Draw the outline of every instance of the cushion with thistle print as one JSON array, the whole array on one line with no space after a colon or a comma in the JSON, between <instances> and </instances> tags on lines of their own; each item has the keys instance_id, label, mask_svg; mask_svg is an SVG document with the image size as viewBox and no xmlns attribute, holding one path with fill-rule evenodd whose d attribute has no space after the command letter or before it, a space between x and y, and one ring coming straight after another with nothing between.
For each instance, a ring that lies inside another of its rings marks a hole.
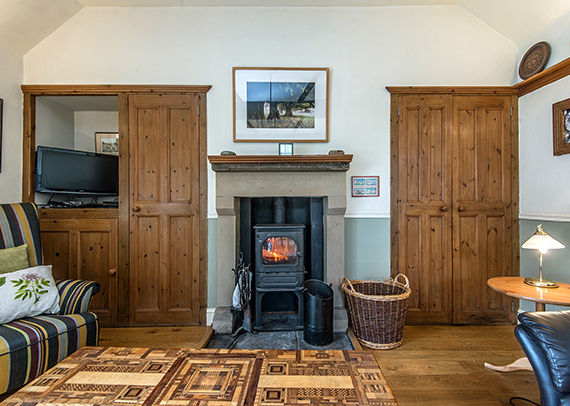
<instances>
[{"instance_id":1,"label":"cushion with thistle print","mask_svg":"<svg viewBox=\"0 0 570 406\"><path fill-rule=\"evenodd\" d=\"M24 317L31 317L43 314L55 314L59 312L59 293L52 274L52 268L50 264L49 266L38 266L24 269L8 273L0 274L0 324L6 323Z\"/></svg>"}]
</instances>

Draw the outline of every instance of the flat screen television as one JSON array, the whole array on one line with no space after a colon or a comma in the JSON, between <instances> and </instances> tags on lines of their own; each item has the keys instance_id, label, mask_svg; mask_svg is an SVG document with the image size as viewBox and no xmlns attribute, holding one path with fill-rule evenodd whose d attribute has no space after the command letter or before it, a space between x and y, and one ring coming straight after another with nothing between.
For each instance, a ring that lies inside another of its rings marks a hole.
<instances>
[{"instance_id":1,"label":"flat screen television","mask_svg":"<svg viewBox=\"0 0 570 406\"><path fill-rule=\"evenodd\" d=\"M37 146L36 173L36 191L56 194L94 196L112 196L118 194L118 156L101 154L91 152L41 146Z\"/></svg>"}]
</instances>

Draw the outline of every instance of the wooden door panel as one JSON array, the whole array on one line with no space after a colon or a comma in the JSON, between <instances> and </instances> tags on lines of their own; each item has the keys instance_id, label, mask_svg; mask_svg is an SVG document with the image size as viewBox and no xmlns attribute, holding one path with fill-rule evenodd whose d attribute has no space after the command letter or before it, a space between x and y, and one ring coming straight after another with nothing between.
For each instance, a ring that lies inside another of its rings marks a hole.
<instances>
[{"instance_id":1,"label":"wooden door panel","mask_svg":"<svg viewBox=\"0 0 570 406\"><path fill-rule=\"evenodd\" d=\"M194 217L173 217L170 218L170 239L169 243L170 247L170 266L169 275L171 275L170 281L170 292L168 305L168 309L172 311L186 311L198 316L198 307L194 305L194 298L199 294L198 289L198 275L195 271L198 267L199 256L195 241L198 230L198 223ZM190 292L186 291L183 287L191 287Z\"/></svg>"},{"instance_id":2,"label":"wooden door panel","mask_svg":"<svg viewBox=\"0 0 570 406\"><path fill-rule=\"evenodd\" d=\"M198 124L192 122L191 110L187 109L170 109L170 121L172 128L170 135L169 152L168 164L170 188L169 189L169 202L192 202L193 197L198 195L193 188L200 186L197 178L198 174L192 171L197 168L192 164L199 161L199 152L198 137L189 138L186 134L197 133L196 128L190 128Z\"/></svg>"},{"instance_id":3,"label":"wooden door panel","mask_svg":"<svg viewBox=\"0 0 570 406\"><path fill-rule=\"evenodd\" d=\"M399 179L398 218L398 237L399 243L398 266L392 273L403 273L409 277L412 293L409 300L408 321L415 323L440 323L449 322L452 314L451 255L451 178L449 171L451 164L449 123L451 118L450 97L445 95L425 96L419 97L415 96L401 96L400 101L399 134L397 142L398 166Z\"/></svg>"},{"instance_id":4,"label":"wooden door panel","mask_svg":"<svg viewBox=\"0 0 570 406\"><path fill-rule=\"evenodd\" d=\"M55 279L80 279L98 281L101 286L99 293L94 296L89 309L97 314L102 325L109 326L117 324L117 304L118 288L117 278L118 260L118 219L66 219L50 220L44 219L40 220L40 225L44 255L44 263L52 265Z\"/></svg>"},{"instance_id":5,"label":"wooden door panel","mask_svg":"<svg viewBox=\"0 0 570 406\"><path fill-rule=\"evenodd\" d=\"M61 280L74 278L75 272L74 268L75 262L72 258L71 250L72 246L72 242L71 230L58 230L46 231L46 220L40 220L40 224L42 244L42 250L44 258L44 264L52 265L52 272L55 280Z\"/></svg>"},{"instance_id":6,"label":"wooden door panel","mask_svg":"<svg viewBox=\"0 0 570 406\"><path fill-rule=\"evenodd\" d=\"M101 320L102 325L115 325L117 322L117 297L118 293L117 278L118 261L117 250L117 220L109 220L109 226L102 229L89 229L88 227L84 230L79 229L78 234L77 277L80 279L101 281L101 289L99 293L93 297L91 305L91 311L97 313Z\"/></svg>"},{"instance_id":7,"label":"wooden door panel","mask_svg":"<svg viewBox=\"0 0 570 406\"><path fill-rule=\"evenodd\" d=\"M409 277L412 290L408 303L408 321L412 323L447 323L451 321L451 266L451 241L449 229L450 215L436 214L434 215L408 216L407 221L408 226L405 231L407 238L405 251L406 257L404 266L399 269L406 269L403 273Z\"/></svg>"},{"instance_id":8,"label":"wooden door panel","mask_svg":"<svg viewBox=\"0 0 570 406\"><path fill-rule=\"evenodd\" d=\"M196 324L200 322L200 271L200 231L198 216L200 209L200 146L197 107L199 98L195 95L134 95L129 97L129 116L134 118L129 122L129 132L138 142L130 144L134 164L130 169L130 177L138 190L131 195L130 245L131 267L131 301L130 322L137 324L163 324L167 323ZM140 125L149 125L143 129Z\"/></svg>"},{"instance_id":9,"label":"wooden door panel","mask_svg":"<svg viewBox=\"0 0 570 406\"><path fill-rule=\"evenodd\" d=\"M512 254L511 177L512 173L511 148L510 98L495 96L459 96L454 99L454 127L458 131L455 145L457 161L454 177L453 229L455 253L453 270L454 296L454 323L474 323L503 322L511 317L510 302L506 296L500 296L487 287L486 281L493 276L512 276Z\"/></svg>"},{"instance_id":10,"label":"wooden door panel","mask_svg":"<svg viewBox=\"0 0 570 406\"><path fill-rule=\"evenodd\" d=\"M130 142L134 150L133 157L134 165L142 170L137 171L137 177L133 181L134 194L137 201L157 201L159 198L159 189L161 182L160 169L159 165L161 161L159 144L160 136L159 122L160 120L160 113L158 108L143 108L136 111L137 132L133 134L135 142Z\"/></svg>"},{"instance_id":11,"label":"wooden door panel","mask_svg":"<svg viewBox=\"0 0 570 406\"><path fill-rule=\"evenodd\" d=\"M136 217L136 222L131 225L133 237L131 240L131 246L136 248L136 256L131 255L131 269L137 272L132 271L133 280L131 292L131 305L135 307L139 312L158 312L160 308L161 271L160 266L161 262L160 253L161 226L159 217L141 216Z\"/></svg>"}]
</instances>

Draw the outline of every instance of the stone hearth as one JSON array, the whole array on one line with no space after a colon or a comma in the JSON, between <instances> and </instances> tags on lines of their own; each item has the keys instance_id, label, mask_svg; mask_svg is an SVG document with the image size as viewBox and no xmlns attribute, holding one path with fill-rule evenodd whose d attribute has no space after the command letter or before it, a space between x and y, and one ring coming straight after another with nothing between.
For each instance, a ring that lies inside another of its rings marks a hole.
<instances>
[{"instance_id":1,"label":"stone hearth","mask_svg":"<svg viewBox=\"0 0 570 406\"><path fill-rule=\"evenodd\" d=\"M216 209L218 216L218 248L217 252L218 278L217 294L218 304L214 318L213 329L220 333L231 333L231 321L230 308L234 286L234 279L231 269L236 267L238 255L239 237L239 211L240 198L271 197L323 197L325 249L325 263L324 282L333 284L334 296L334 331L344 331L347 327L347 318L340 286L345 273L345 227L344 218L347 197L346 172L352 159L352 155L311 155L309 156L208 156L213 168L216 173Z\"/></svg>"}]
</instances>

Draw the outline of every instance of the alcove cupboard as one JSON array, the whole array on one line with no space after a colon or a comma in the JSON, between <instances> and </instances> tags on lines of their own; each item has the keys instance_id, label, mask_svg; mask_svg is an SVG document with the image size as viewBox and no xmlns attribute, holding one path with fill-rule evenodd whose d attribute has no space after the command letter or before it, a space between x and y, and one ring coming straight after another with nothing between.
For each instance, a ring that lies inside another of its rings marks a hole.
<instances>
[{"instance_id":1,"label":"alcove cupboard","mask_svg":"<svg viewBox=\"0 0 570 406\"><path fill-rule=\"evenodd\" d=\"M119 185L118 208L40 208L40 223L45 262L53 265L55 279L76 278L95 280L102 284L101 292L94 297L92 308L100 317L103 325L206 324L207 243L206 120L206 95L210 86L66 85L24 85L23 196L23 202L35 202L36 99L43 96L118 96L119 156Z\"/></svg>"},{"instance_id":2,"label":"alcove cupboard","mask_svg":"<svg viewBox=\"0 0 570 406\"><path fill-rule=\"evenodd\" d=\"M518 102L517 91L509 87L438 88L404 88L388 87L391 94L391 254L392 274L405 273L409 278L413 291L410 297L407 320L412 323L480 324L512 322L515 317L513 300L488 288L486 282L490 277L518 275Z\"/></svg>"}]
</instances>

